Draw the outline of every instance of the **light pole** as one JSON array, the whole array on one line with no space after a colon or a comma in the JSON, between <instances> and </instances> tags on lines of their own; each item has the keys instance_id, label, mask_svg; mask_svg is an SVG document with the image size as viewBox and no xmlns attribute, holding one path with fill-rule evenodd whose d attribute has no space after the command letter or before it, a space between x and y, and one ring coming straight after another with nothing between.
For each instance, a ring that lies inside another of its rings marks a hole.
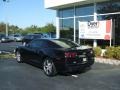
<instances>
[{"instance_id":1,"label":"light pole","mask_svg":"<svg viewBox=\"0 0 120 90\"><path fill-rule=\"evenodd\" d=\"M97 19L97 15L96 8L96 4L95 0L94 1L94 20L96 23ZM95 39L94 38L93 47L97 47L97 40Z\"/></svg>"},{"instance_id":2,"label":"light pole","mask_svg":"<svg viewBox=\"0 0 120 90\"><path fill-rule=\"evenodd\" d=\"M7 16L6 16L6 38L8 36L8 21L7 21ZM8 3L9 2L9 0L3 0L3 2ZM6 14L7 15L7 14Z\"/></svg>"}]
</instances>

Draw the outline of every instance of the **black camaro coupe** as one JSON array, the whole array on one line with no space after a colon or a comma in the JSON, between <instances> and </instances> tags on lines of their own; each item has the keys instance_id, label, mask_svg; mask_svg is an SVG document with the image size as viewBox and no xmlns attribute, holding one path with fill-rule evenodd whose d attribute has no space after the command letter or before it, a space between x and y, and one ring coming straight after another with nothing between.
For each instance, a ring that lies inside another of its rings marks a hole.
<instances>
[{"instance_id":1,"label":"black camaro coupe","mask_svg":"<svg viewBox=\"0 0 120 90\"><path fill-rule=\"evenodd\" d=\"M33 40L29 43L24 46L20 46L16 48L15 52L16 58L19 63L25 61L38 63L41 67L42 66L44 73L49 76L53 76L59 72L70 72L84 70L86 68L91 66L94 62L94 53L92 48L85 46L81 46L71 41L64 39L37 39Z\"/></svg>"}]
</instances>

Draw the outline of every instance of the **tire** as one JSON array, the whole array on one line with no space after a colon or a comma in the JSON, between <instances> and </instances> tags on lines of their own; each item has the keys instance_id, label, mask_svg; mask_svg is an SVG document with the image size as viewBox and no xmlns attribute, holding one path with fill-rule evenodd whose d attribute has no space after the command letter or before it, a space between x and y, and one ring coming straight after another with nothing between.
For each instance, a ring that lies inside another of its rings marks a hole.
<instances>
[{"instance_id":1,"label":"tire","mask_svg":"<svg viewBox=\"0 0 120 90\"><path fill-rule=\"evenodd\" d=\"M46 58L43 63L43 67L44 73L48 76L55 76L57 73L55 66L53 62L50 58Z\"/></svg>"},{"instance_id":2,"label":"tire","mask_svg":"<svg viewBox=\"0 0 120 90\"><path fill-rule=\"evenodd\" d=\"M17 51L16 54L16 59L18 63L22 63L23 61L21 55L19 51Z\"/></svg>"}]
</instances>

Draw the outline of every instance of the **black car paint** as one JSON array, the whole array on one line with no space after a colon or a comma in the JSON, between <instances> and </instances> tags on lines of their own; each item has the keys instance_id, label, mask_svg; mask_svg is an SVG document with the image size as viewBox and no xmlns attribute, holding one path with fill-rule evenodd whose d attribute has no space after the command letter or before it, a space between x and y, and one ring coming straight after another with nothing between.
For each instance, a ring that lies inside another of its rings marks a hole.
<instances>
[{"instance_id":1,"label":"black car paint","mask_svg":"<svg viewBox=\"0 0 120 90\"><path fill-rule=\"evenodd\" d=\"M62 72L66 71L64 72L68 71L69 72L86 68L86 67L90 67L94 62L94 53L91 54L90 52L93 51L92 48L91 48L80 50L74 47L75 48L59 48L61 47L57 48L59 47L55 48L43 47L31 47L30 44L25 45L27 46L21 46L17 48L16 47L16 52L19 51L23 59L24 57L24 60L31 61L37 63L41 64L39 65L42 66L43 62L46 57L48 57L52 59L58 72L61 71L59 72L64 71ZM65 57L64 53L67 52L77 52L78 55L74 58L65 58ZM81 63L83 62L83 58L87 58L87 62L85 63ZM81 57L82 54L83 56L83 53L85 57ZM39 39L39 40L43 40L44 41L43 39ZM51 40L46 40L49 41Z\"/></svg>"},{"instance_id":2,"label":"black car paint","mask_svg":"<svg viewBox=\"0 0 120 90\"><path fill-rule=\"evenodd\" d=\"M43 37L42 36L42 34L29 34L25 36L24 36L22 40L23 41L21 42L26 44L35 39Z\"/></svg>"}]
</instances>

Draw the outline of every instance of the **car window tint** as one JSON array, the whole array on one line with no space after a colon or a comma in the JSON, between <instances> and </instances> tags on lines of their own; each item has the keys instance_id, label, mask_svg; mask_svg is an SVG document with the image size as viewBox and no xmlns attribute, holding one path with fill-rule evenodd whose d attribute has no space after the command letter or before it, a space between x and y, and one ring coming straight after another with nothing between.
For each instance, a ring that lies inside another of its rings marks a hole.
<instances>
[{"instance_id":1,"label":"car window tint","mask_svg":"<svg viewBox=\"0 0 120 90\"><path fill-rule=\"evenodd\" d=\"M43 48L48 48L49 46L48 45L48 41L44 40L38 40L36 41L38 46L38 47Z\"/></svg>"},{"instance_id":2,"label":"car window tint","mask_svg":"<svg viewBox=\"0 0 120 90\"><path fill-rule=\"evenodd\" d=\"M30 45L32 47L47 48L54 48L61 47L56 44L48 40L33 40Z\"/></svg>"},{"instance_id":3,"label":"car window tint","mask_svg":"<svg viewBox=\"0 0 120 90\"><path fill-rule=\"evenodd\" d=\"M48 41L47 43L48 47L53 48L60 48L60 46L55 43L51 41Z\"/></svg>"},{"instance_id":4,"label":"car window tint","mask_svg":"<svg viewBox=\"0 0 120 90\"><path fill-rule=\"evenodd\" d=\"M43 40L41 44L41 47L44 48L58 48L59 46L51 41L47 40Z\"/></svg>"},{"instance_id":5,"label":"car window tint","mask_svg":"<svg viewBox=\"0 0 120 90\"><path fill-rule=\"evenodd\" d=\"M37 44L35 43L30 43L30 47L37 47Z\"/></svg>"},{"instance_id":6,"label":"car window tint","mask_svg":"<svg viewBox=\"0 0 120 90\"><path fill-rule=\"evenodd\" d=\"M41 42L38 43L38 41L34 40L30 42L29 45L31 47L39 47L41 44Z\"/></svg>"},{"instance_id":7,"label":"car window tint","mask_svg":"<svg viewBox=\"0 0 120 90\"><path fill-rule=\"evenodd\" d=\"M63 39L59 40L52 40L53 42L60 46L66 48L70 48L77 47L80 46L75 43L71 41L65 40L61 40Z\"/></svg>"},{"instance_id":8,"label":"car window tint","mask_svg":"<svg viewBox=\"0 0 120 90\"><path fill-rule=\"evenodd\" d=\"M36 47L43 48L47 46L44 40L33 40L32 42L31 40L30 46L32 47Z\"/></svg>"},{"instance_id":9,"label":"car window tint","mask_svg":"<svg viewBox=\"0 0 120 90\"><path fill-rule=\"evenodd\" d=\"M43 45L43 41L41 40L42 41L36 40L37 47L41 47L42 49Z\"/></svg>"}]
</instances>

